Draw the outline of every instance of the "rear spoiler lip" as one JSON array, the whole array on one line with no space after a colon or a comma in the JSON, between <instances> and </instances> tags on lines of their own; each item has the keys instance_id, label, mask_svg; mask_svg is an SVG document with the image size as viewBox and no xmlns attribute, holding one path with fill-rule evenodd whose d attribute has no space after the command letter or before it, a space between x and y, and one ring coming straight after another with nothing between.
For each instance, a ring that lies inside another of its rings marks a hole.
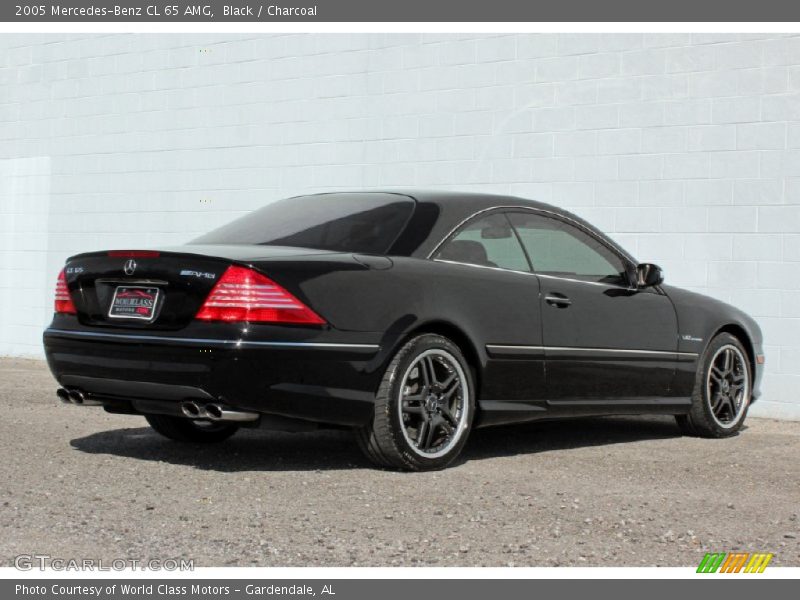
<instances>
[{"instance_id":1,"label":"rear spoiler lip","mask_svg":"<svg viewBox=\"0 0 800 600\"><path fill-rule=\"evenodd\" d=\"M150 251L160 253L161 257L189 257L227 261L246 264L250 261L258 261L301 258L310 256L329 255L349 256L353 253L296 247L282 246L234 245L218 245L222 252L216 253L191 251L191 243L184 246L178 246L125 249L127 251L134 252L139 251L146 252ZM108 253L118 251L115 249L106 249L75 254L67 258L66 262L88 258L115 258ZM255 249L261 248L262 252L267 248L290 250L293 252L274 254L263 254L256 252L249 254L243 252L234 255L230 250L236 249L243 250L249 248ZM203 248L209 248L214 245L197 245Z\"/></svg>"}]
</instances>

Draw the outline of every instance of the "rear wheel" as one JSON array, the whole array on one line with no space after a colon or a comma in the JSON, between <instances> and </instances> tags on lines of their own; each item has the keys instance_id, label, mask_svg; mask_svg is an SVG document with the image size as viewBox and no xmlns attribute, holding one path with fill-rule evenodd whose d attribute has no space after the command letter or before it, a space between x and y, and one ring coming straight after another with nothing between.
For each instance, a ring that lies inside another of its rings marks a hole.
<instances>
[{"instance_id":1,"label":"rear wheel","mask_svg":"<svg viewBox=\"0 0 800 600\"><path fill-rule=\"evenodd\" d=\"M175 441L193 443L212 443L224 441L238 431L238 426L234 424L190 419L167 415L155 415L151 414L144 416L152 428L161 435Z\"/></svg>"},{"instance_id":2,"label":"rear wheel","mask_svg":"<svg viewBox=\"0 0 800 600\"><path fill-rule=\"evenodd\" d=\"M692 407L688 415L678 415L676 418L682 431L690 435L719 438L732 436L738 432L744 423L750 402L752 390L752 373L746 350L737 338L724 332L714 338L704 354L702 366L698 370L693 397Z\"/></svg>"},{"instance_id":3,"label":"rear wheel","mask_svg":"<svg viewBox=\"0 0 800 600\"><path fill-rule=\"evenodd\" d=\"M358 431L357 438L360 446L368 458L379 466L398 469L419 471L441 469L455 460L465 445L470 431L475 410L474 389L470 370L459 348L447 338L433 334L423 334L412 339L399 350L388 367L376 396L375 413L372 423Z\"/></svg>"}]
</instances>

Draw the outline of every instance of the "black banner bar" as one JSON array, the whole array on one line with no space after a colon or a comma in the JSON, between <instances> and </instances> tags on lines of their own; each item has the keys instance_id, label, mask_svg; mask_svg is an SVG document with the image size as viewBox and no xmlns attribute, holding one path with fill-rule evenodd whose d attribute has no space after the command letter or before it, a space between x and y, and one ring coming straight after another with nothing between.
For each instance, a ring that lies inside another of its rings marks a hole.
<instances>
[{"instance_id":1,"label":"black banner bar","mask_svg":"<svg viewBox=\"0 0 800 600\"><path fill-rule=\"evenodd\" d=\"M645 598L652 600L700 597L700 593L732 600L751 598L755 596L793 597L797 582L792 580L725 577L712 574L686 580L545 580L499 579L495 580L445 579L352 579L310 580L231 579L227 580L107 579L81 580L75 579L49 580L45 579L7 580L0 582L0 596L7 599L22 600L86 600L93 598L104 600L215 600L222 598L233 600L311 599L320 600L432 600L438 598L473 600L489 598L520 599L551 598Z\"/></svg>"},{"instance_id":2,"label":"black banner bar","mask_svg":"<svg viewBox=\"0 0 800 600\"><path fill-rule=\"evenodd\" d=\"M757 2L746 2L742 0L672 0L668 2L635 0L472 0L285 0L281 1L157 0L4 0L0 4L0 22L254 22L586 22L800 22L800 3L783 0L761 0Z\"/></svg>"}]
</instances>

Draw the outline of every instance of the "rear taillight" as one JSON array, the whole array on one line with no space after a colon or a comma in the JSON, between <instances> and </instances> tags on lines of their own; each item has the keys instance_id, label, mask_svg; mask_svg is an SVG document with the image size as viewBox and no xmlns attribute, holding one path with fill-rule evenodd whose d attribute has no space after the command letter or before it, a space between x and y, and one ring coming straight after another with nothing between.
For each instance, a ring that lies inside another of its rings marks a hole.
<instances>
[{"instance_id":1,"label":"rear taillight","mask_svg":"<svg viewBox=\"0 0 800 600\"><path fill-rule=\"evenodd\" d=\"M239 321L285 323L294 323L316 325L323 325L325 321L291 294L265 276L251 269L238 266L230 266L216 284L196 316L197 320L218 321Z\"/></svg>"},{"instance_id":2,"label":"rear taillight","mask_svg":"<svg viewBox=\"0 0 800 600\"><path fill-rule=\"evenodd\" d=\"M56 313L75 314L78 312L70 296L66 281L65 272L62 268L56 283L54 309Z\"/></svg>"}]
</instances>

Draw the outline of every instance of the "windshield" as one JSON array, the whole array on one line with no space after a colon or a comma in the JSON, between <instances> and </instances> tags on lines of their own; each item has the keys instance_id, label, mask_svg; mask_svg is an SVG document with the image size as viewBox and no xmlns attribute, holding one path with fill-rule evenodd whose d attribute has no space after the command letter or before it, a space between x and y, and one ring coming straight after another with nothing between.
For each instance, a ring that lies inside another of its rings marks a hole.
<instances>
[{"instance_id":1,"label":"windshield","mask_svg":"<svg viewBox=\"0 0 800 600\"><path fill-rule=\"evenodd\" d=\"M386 254L405 227L414 209L414 201L407 196L385 193L337 193L297 197L277 201L194 240L191 244L244 244L275 245L370 254Z\"/></svg>"}]
</instances>

